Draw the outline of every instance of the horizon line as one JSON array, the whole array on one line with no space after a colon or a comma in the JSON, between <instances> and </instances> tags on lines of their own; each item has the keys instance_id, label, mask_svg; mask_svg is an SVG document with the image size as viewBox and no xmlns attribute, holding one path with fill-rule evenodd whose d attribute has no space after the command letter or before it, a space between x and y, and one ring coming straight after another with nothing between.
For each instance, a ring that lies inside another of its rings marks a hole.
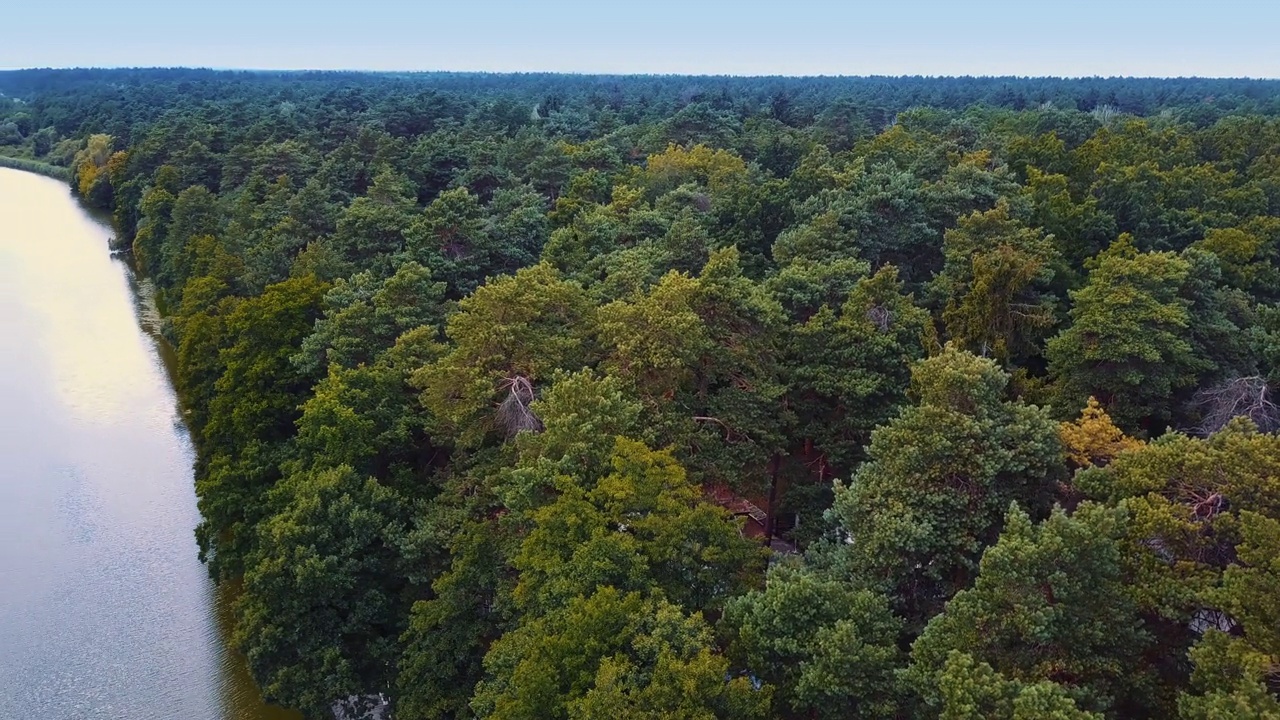
<instances>
[{"instance_id":1,"label":"horizon line","mask_svg":"<svg viewBox=\"0 0 1280 720\"><path fill-rule=\"evenodd\" d=\"M1065 80L1203 80L1269 82L1280 81L1280 77L1221 75L1028 75L1006 74L804 74L752 74L697 72L682 73L668 72L612 72L573 70L491 70L323 68L292 67L288 68L214 66L210 65L77 65L61 66L0 67L0 72L67 71L107 71L182 70L234 73L271 73L292 74L315 73L380 75L540 75L578 77L617 77L740 79L810 79L829 80L852 79L912 79Z\"/></svg>"}]
</instances>

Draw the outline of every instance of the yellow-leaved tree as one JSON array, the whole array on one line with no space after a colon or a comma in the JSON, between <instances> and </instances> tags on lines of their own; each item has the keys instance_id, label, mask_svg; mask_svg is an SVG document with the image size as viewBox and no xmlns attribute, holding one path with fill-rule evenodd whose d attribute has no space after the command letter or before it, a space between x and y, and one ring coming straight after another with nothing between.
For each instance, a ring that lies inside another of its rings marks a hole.
<instances>
[{"instance_id":1,"label":"yellow-leaved tree","mask_svg":"<svg viewBox=\"0 0 1280 720\"><path fill-rule=\"evenodd\" d=\"M1079 418L1073 421L1061 423L1059 431L1068 460L1077 467L1083 468L1106 465L1122 452L1143 447L1144 442L1126 435L1113 422L1102 406L1094 397L1090 397Z\"/></svg>"},{"instance_id":2,"label":"yellow-leaved tree","mask_svg":"<svg viewBox=\"0 0 1280 720\"><path fill-rule=\"evenodd\" d=\"M74 162L76 186L81 196L99 206L108 207L110 199L110 185L106 169L112 155L113 137L105 134L94 134L87 139L85 147L77 153Z\"/></svg>"}]
</instances>

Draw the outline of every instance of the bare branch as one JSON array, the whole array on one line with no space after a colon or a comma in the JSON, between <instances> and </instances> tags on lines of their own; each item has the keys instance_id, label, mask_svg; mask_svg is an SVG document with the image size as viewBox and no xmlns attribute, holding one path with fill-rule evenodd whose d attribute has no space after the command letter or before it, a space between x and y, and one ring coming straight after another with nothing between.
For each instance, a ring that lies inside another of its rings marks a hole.
<instances>
[{"instance_id":1,"label":"bare branch","mask_svg":"<svg viewBox=\"0 0 1280 720\"><path fill-rule=\"evenodd\" d=\"M543 423L530 408L535 396L534 388L530 380L524 376L517 375L503 379L502 386L508 393L497 408L497 422L505 429L508 439L523 431L540 432L544 429Z\"/></svg>"},{"instance_id":2,"label":"bare branch","mask_svg":"<svg viewBox=\"0 0 1280 720\"><path fill-rule=\"evenodd\" d=\"M866 315L867 319L871 322L882 332L887 332L891 325L893 318L892 310L886 307L879 305L875 305L867 310Z\"/></svg>"},{"instance_id":3,"label":"bare branch","mask_svg":"<svg viewBox=\"0 0 1280 720\"><path fill-rule=\"evenodd\" d=\"M1206 437L1220 430L1236 417L1247 417L1263 432L1275 432L1280 429L1280 408L1272 399L1271 391L1265 379L1258 375L1227 380L1197 392L1192 402L1200 411L1201 423L1192 430L1195 434Z\"/></svg>"}]
</instances>

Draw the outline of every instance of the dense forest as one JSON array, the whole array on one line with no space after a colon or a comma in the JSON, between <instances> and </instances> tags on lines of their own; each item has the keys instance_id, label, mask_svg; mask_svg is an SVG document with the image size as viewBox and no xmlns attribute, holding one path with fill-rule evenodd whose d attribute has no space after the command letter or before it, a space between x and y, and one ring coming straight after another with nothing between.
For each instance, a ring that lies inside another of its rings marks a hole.
<instances>
[{"instance_id":1,"label":"dense forest","mask_svg":"<svg viewBox=\"0 0 1280 720\"><path fill-rule=\"evenodd\" d=\"M184 70L0 72L0 163L63 169L78 195L115 215L118 248L155 287L196 457L200 551L215 579L238 587L236 640L268 698L322 719L338 697L386 694L398 720L437 718L917 718L921 719L1280 718L1280 155L1280 82L1242 80L618 77L458 74L242 73Z\"/></svg>"}]
</instances>

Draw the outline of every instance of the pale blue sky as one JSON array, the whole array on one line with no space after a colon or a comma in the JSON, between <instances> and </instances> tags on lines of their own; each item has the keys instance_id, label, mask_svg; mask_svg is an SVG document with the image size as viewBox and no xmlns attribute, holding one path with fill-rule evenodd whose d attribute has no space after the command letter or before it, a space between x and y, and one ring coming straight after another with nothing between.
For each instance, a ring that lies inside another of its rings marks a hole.
<instances>
[{"instance_id":1,"label":"pale blue sky","mask_svg":"<svg viewBox=\"0 0 1280 720\"><path fill-rule=\"evenodd\" d=\"M293 0L9 0L0 11L0 68L44 66L200 66L275 69L453 70L729 74L824 74L1234 76L1280 78L1280 0L1056 0L989 0L972 2L928 0L726 2L719 0L632 0L628 2L461 0L452 2Z\"/></svg>"}]
</instances>

